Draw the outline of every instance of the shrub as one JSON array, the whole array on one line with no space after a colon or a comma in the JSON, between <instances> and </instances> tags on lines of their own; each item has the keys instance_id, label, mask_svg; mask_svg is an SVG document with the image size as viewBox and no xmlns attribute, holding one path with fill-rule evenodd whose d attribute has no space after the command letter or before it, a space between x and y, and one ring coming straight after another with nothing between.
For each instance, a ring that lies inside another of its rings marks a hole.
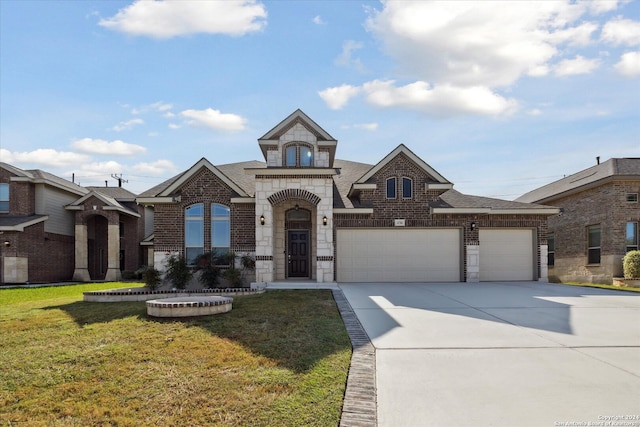
<instances>
[{"instance_id":1,"label":"shrub","mask_svg":"<svg viewBox=\"0 0 640 427\"><path fill-rule=\"evenodd\" d=\"M195 271L200 271L199 282L206 288L214 288L219 284L220 270L217 264L218 260L214 252L209 252L201 255L196 259L196 264Z\"/></svg>"},{"instance_id":2,"label":"shrub","mask_svg":"<svg viewBox=\"0 0 640 427\"><path fill-rule=\"evenodd\" d=\"M166 277L177 289L185 289L193 275L187 263L186 259L182 256L172 255L166 261L167 264Z\"/></svg>"},{"instance_id":3,"label":"shrub","mask_svg":"<svg viewBox=\"0 0 640 427\"><path fill-rule=\"evenodd\" d=\"M229 286L235 288L243 286L243 280L242 275L240 270L234 267L229 267L225 272L225 278L227 279Z\"/></svg>"},{"instance_id":4,"label":"shrub","mask_svg":"<svg viewBox=\"0 0 640 427\"><path fill-rule=\"evenodd\" d=\"M122 280L126 281L135 280L136 278L136 272L129 270L123 270L121 273Z\"/></svg>"},{"instance_id":5,"label":"shrub","mask_svg":"<svg viewBox=\"0 0 640 427\"><path fill-rule=\"evenodd\" d=\"M156 269L152 266L145 268L142 273L142 277L146 287L147 287L151 290L155 290L160 285L161 281L161 275L160 271Z\"/></svg>"},{"instance_id":6,"label":"shrub","mask_svg":"<svg viewBox=\"0 0 640 427\"><path fill-rule=\"evenodd\" d=\"M624 279L635 279L640 278L640 251L636 250L634 251L629 251L623 259L623 263Z\"/></svg>"}]
</instances>

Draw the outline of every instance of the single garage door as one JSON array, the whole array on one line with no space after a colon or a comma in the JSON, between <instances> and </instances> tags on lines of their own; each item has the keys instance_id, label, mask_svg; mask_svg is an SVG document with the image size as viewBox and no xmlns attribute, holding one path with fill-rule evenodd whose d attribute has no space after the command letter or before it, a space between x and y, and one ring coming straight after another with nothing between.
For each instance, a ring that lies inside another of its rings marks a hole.
<instances>
[{"instance_id":1,"label":"single garage door","mask_svg":"<svg viewBox=\"0 0 640 427\"><path fill-rule=\"evenodd\" d=\"M511 281L534 280L534 253L533 230L529 229L479 229L480 255L480 281Z\"/></svg>"},{"instance_id":2,"label":"single garage door","mask_svg":"<svg viewBox=\"0 0 640 427\"><path fill-rule=\"evenodd\" d=\"M461 280L461 238L459 229L338 229L337 234L337 281L342 282L457 282Z\"/></svg>"}]
</instances>

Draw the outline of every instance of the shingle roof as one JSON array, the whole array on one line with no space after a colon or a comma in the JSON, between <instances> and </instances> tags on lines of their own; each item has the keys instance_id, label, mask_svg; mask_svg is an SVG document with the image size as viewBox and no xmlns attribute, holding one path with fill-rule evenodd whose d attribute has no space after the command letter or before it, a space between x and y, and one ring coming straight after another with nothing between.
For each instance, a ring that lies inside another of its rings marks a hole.
<instances>
[{"instance_id":1,"label":"shingle roof","mask_svg":"<svg viewBox=\"0 0 640 427\"><path fill-rule=\"evenodd\" d=\"M121 201L134 201L137 195L132 192L121 187L108 187L92 186L88 186L87 189L95 191L100 193L108 197Z\"/></svg>"},{"instance_id":2,"label":"shingle roof","mask_svg":"<svg viewBox=\"0 0 640 427\"><path fill-rule=\"evenodd\" d=\"M511 209L527 209L548 208L548 206L534 204L515 201L511 201L486 197L468 195L461 193L456 190L451 189L442 194L437 202L429 204L433 207L471 208Z\"/></svg>"},{"instance_id":3,"label":"shingle roof","mask_svg":"<svg viewBox=\"0 0 640 427\"><path fill-rule=\"evenodd\" d=\"M606 161L536 189L524 194L515 200L519 202L542 202L551 200L557 196L577 190L585 189L602 181L616 177L640 179L640 158L613 158Z\"/></svg>"}]
</instances>

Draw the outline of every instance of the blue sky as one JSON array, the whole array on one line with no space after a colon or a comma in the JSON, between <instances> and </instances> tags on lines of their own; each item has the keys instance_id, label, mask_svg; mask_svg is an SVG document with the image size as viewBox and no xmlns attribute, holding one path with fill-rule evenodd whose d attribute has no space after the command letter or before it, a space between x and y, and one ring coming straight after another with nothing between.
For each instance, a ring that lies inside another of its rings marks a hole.
<instances>
[{"instance_id":1,"label":"blue sky","mask_svg":"<svg viewBox=\"0 0 640 427\"><path fill-rule=\"evenodd\" d=\"M130 191L141 192L186 169L204 157L217 164L263 159L256 140L299 107L338 141L337 158L375 164L402 142L466 194L512 199L532 189L595 164L595 157L640 157L640 1L443 2L411 1L112 1L0 0L0 160L25 169L42 169L84 185L116 185L110 174L122 174Z\"/></svg>"}]
</instances>

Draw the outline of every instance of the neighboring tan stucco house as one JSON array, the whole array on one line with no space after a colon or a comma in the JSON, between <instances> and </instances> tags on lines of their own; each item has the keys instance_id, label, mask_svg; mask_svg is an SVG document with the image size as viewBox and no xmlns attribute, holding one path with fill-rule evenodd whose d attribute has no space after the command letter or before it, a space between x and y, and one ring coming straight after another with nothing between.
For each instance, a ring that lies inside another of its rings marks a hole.
<instances>
[{"instance_id":1,"label":"neighboring tan stucco house","mask_svg":"<svg viewBox=\"0 0 640 427\"><path fill-rule=\"evenodd\" d=\"M135 204L135 194L118 187L83 187L49 173L39 170L24 170L5 163L0 163L0 283L50 282L102 280L118 280L124 270L136 270L147 263L139 244L144 235L144 220L141 215L143 208Z\"/></svg>"},{"instance_id":2,"label":"neighboring tan stucco house","mask_svg":"<svg viewBox=\"0 0 640 427\"><path fill-rule=\"evenodd\" d=\"M179 254L192 261L199 254L213 250L218 253L228 251L255 256L256 264L254 283L259 284L290 280L309 283L340 282L430 282L547 280L547 219L560 211L554 207L465 195L453 190L453 184L401 143L375 165L335 159L338 141L301 111L297 110L257 140L265 159L216 166L204 157L182 173L139 195L135 201L153 211L153 232L143 243L157 268L162 269L167 256Z\"/></svg>"},{"instance_id":3,"label":"neighboring tan stucco house","mask_svg":"<svg viewBox=\"0 0 640 427\"><path fill-rule=\"evenodd\" d=\"M639 246L640 205L638 199L640 192L640 158L613 158L534 190L520 197L517 201L552 205L561 208L561 214L549 218L549 262L549 275L552 280L603 283L612 283L613 277L622 277L622 259L628 250L637 250Z\"/></svg>"}]
</instances>

